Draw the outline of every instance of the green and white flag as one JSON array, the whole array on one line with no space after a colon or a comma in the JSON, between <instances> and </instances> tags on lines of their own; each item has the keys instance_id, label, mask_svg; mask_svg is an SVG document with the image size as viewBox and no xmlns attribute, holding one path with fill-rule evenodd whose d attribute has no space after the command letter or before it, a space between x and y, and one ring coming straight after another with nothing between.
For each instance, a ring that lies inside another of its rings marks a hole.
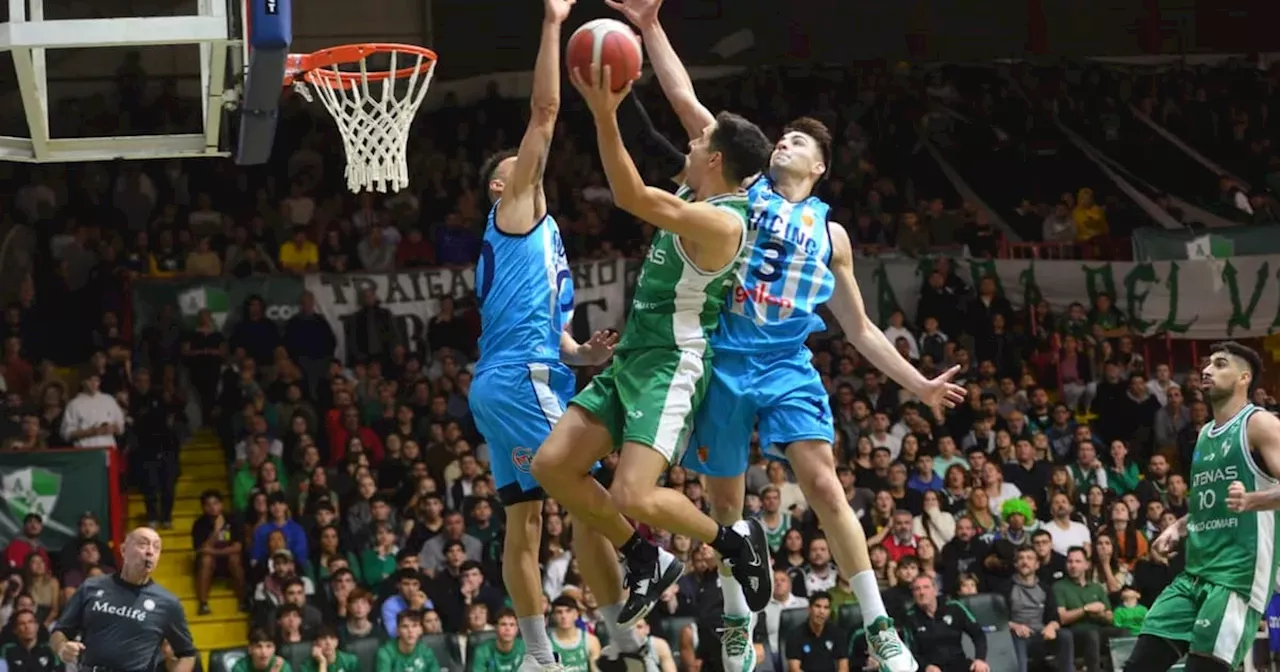
<instances>
[{"instance_id":1,"label":"green and white flag","mask_svg":"<svg viewBox=\"0 0 1280 672\"><path fill-rule=\"evenodd\" d=\"M27 467L0 476L0 495L15 519L21 520L29 514L34 513L46 518L54 511L61 488L62 478L60 474L44 468L36 467Z\"/></svg>"},{"instance_id":2,"label":"green and white flag","mask_svg":"<svg viewBox=\"0 0 1280 672\"><path fill-rule=\"evenodd\" d=\"M186 322L190 324L195 324L200 311L207 309L211 312L214 322L219 329L223 329L229 314L231 302L228 293L221 287L212 284L194 287L179 294L178 303L181 314Z\"/></svg>"}]
</instances>

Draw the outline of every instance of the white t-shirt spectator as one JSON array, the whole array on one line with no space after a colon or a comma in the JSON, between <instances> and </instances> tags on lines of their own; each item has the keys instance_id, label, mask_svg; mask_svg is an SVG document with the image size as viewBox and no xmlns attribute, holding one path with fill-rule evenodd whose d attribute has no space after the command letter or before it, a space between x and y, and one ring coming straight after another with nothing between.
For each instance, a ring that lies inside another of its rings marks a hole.
<instances>
[{"instance_id":1,"label":"white t-shirt spectator","mask_svg":"<svg viewBox=\"0 0 1280 672\"><path fill-rule=\"evenodd\" d=\"M1051 520L1040 527L1049 532L1052 538L1053 548L1055 552L1065 556L1071 547L1084 547L1090 542L1091 538L1089 530L1084 524L1074 521L1070 521L1065 529L1059 526L1059 522Z\"/></svg>"},{"instance_id":2,"label":"white t-shirt spectator","mask_svg":"<svg viewBox=\"0 0 1280 672\"><path fill-rule=\"evenodd\" d=\"M82 392L70 401L66 407L60 431L65 438L76 432L91 428L107 422L122 430L125 423L124 414L114 397L100 392L92 395ZM79 448L113 447L116 443L114 435L96 435L81 438L75 441L74 445Z\"/></svg>"},{"instance_id":3,"label":"white t-shirt spectator","mask_svg":"<svg viewBox=\"0 0 1280 672\"><path fill-rule=\"evenodd\" d=\"M296 226L303 226L310 223L315 212L316 205L312 197L303 196L287 198L284 202L286 206L290 222Z\"/></svg>"},{"instance_id":4,"label":"white t-shirt spectator","mask_svg":"<svg viewBox=\"0 0 1280 672\"><path fill-rule=\"evenodd\" d=\"M920 359L919 345L915 336L908 330L904 327L898 327L890 326L882 330L888 341L896 346L896 340L899 338L905 338L909 345L910 357L915 360Z\"/></svg>"}]
</instances>

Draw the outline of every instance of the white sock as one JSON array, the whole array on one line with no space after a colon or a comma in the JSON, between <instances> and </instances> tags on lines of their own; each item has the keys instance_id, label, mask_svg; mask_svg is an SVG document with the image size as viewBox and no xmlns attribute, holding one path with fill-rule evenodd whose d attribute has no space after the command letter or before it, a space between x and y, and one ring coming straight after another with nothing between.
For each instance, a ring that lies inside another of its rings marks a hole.
<instances>
[{"instance_id":1,"label":"white sock","mask_svg":"<svg viewBox=\"0 0 1280 672\"><path fill-rule=\"evenodd\" d=\"M745 593L739 582L732 575L728 567L721 561L720 566L720 576L721 588L724 599L724 614L741 617L752 615L752 611L747 603Z\"/></svg>"},{"instance_id":2,"label":"white sock","mask_svg":"<svg viewBox=\"0 0 1280 672\"><path fill-rule=\"evenodd\" d=\"M517 618L521 635L525 643L526 654L532 656L541 665L551 665L556 662L552 648L551 642L546 629L546 622L545 617L538 615Z\"/></svg>"},{"instance_id":3,"label":"white sock","mask_svg":"<svg viewBox=\"0 0 1280 672\"><path fill-rule=\"evenodd\" d=\"M599 608L611 644L615 645L621 653L634 653L639 651L643 644L634 627L623 629L618 626L618 617L625 603L620 602L615 604L603 606Z\"/></svg>"},{"instance_id":4,"label":"white sock","mask_svg":"<svg viewBox=\"0 0 1280 672\"><path fill-rule=\"evenodd\" d=\"M857 598L864 623L869 625L877 618L887 615L874 571L868 570L854 575L850 579L850 584Z\"/></svg>"}]
</instances>

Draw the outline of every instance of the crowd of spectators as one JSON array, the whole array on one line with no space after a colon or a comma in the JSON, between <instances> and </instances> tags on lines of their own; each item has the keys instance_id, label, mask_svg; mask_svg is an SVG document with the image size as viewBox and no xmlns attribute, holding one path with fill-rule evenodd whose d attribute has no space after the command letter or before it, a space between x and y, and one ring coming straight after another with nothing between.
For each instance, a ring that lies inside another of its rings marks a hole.
<instances>
[{"instance_id":1,"label":"crowd of spectators","mask_svg":"<svg viewBox=\"0 0 1280 672\"><path fill-rule=\"evenodd\" d=\"M287 323L273 323L255 298L233 311L224 331L207 312L185 325L169 310L134 334L126 329L127 283L181 277L245 277L473 263L486 205L474 174L483 157L520 136L524 104L494 95L473 106L438 109L412 136L413 189L388 197L344 193L336 130L292 102L283 110L275 164L248 171L223 160L41 168L18 172L6 216L36 228L33 274L3 314L4 451L91 444L129 450L131 483L146 495L148 520L170 527L180 445L197 424L214 429L226 451L231 477L224 490L205 492L191 539L202 555L201 612L212 580L230 579L251 615L245 670L267 670L278 655L309 669L323 656L329 669L352 669L352 655L388 670L399 661L508 660L520 646L501 582L503 511L488 471L489 454L467 408L478 326L466 300L432 318L424 344L377 327L383 311L370 296L363 319L382 340L335 360L335 336L308 295ZM922 290L917 315L890 315L884 331L927 375L959 364L968 402L938 419L866 362L838 333L815 334L810 347L834 401L840 478L866 532L885 599L921 660L950 670L944 656L988 656L987 635L974 619L983 595L1003 596L1019 661L1053 656L1062 671L1080 657L1091 672L1102 669L1107 638L1139 628L1142 612L1177 571L1178 561L1151 552L1148 542L1186 509L1188 457L1208 411L1197 388L1180 386L1187 372L1144 359L1140 341L1105 295L1092 306L1037 306L1018 312L989 279L972 286L942 257ZM860 248L892 247L911 255L962 244L974 255L999 255L1002 239L988 211L961 197L930 161L910 151L949 81L872 71L845 73L855 85L832 94L822 80L766 70L707 84L703 95L713 106L752 110L770 133L798 113L815 113L837 132L834 166L821 191ZM820 526L784 467L764 461L754 445L746 508L768 528L776 562L775 593L757 636L768 669L824 670L841 658L864 664L849 587L839 576ZM43 521L33 516L5 550L9 576L0 605L2 655L25 656L41 643L69 589L113 563L92 516L81 521L81 541L52 554L37 542ZM548 166L547 194L573 259L641 256L652 231L616 211L589 152L588 127L568 99ZM711 549L656 528L643 531L693 567L650 616L663 671L713 658L721 601ZM596 605L569 551L574 518L550 499L544 504L543 586L555 642L584 661L599 652ZM1071 227L1080 242L1113 234L1106 222L1127 211L1111 192L1092 203L1083 191L1069 203L1031 208ZM706 508L701 482L677 466L664 481ZM170 119L185 109L164 96L131 104L143 116ZM655 91L639 91L662 127L675 127ZM76 396L58 366L78 366ZM962 630L976 650L959 649Z\"/></svg>"}]
</instances>

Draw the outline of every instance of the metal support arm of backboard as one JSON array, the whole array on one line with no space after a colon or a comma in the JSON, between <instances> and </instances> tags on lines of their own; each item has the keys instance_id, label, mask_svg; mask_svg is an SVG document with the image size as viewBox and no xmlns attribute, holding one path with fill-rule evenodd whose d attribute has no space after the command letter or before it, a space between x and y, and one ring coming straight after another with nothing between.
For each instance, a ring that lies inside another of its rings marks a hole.
<instances>
[{"instance_id":1,"label":"metal support arm of backboard","mask_svg":"<svg viewBox=\"0 0 1280 672\"><path fill-rule=\"evenodd\" d=\"M238 36L233 37L225 3L218 0L198 0L198 16L182 16L44 20L43 0L8 0L10 22L0 24L0 51L12 52L30 138L0 137L0 160L35 162L59 162L105 160L121 158L174 158L228 155L219 150L228 49L241 47ZM46 49L134 47L196 43L200 48L203 130L200 134L56 139L49 138L49 96L45 57Z\"/></svg>"}]
</instances>

